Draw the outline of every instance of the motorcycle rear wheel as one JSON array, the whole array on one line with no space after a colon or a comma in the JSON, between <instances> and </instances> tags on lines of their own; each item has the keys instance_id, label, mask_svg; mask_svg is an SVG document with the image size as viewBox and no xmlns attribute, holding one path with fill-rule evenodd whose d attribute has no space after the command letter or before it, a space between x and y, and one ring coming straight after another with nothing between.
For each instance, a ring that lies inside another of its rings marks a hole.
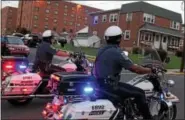
<instances>
[{"instance_id":1,"label":"motorcycle rear wheel","mask_svg":"<svg viewBox=\"0 0 185 120\"><path fill-rule=\"evenodd\" d=\"M21 106L28 105L32 100L32 98L27 98L29 99L13 99L7 100L11 105L16 106Z\"/></svg>"}]
</instances>

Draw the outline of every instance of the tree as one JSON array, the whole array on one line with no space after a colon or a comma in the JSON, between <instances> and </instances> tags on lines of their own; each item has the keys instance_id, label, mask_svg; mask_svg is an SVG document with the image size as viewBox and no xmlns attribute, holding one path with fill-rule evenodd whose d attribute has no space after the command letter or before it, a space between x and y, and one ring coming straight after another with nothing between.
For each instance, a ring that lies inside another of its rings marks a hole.
<instances>
[{"instance_id":1,"label":"tree","mask_svg":"<svg viewBox=\"0 0 185 120\"><path fill-rule=\"evenodd\" d=\"M16 32L19 33L24 34L24 35L32 32L28 30L25 28L21 28L20 26L16 28Z\"/></svg>"},{"instance_id":2,"label":"tree","mask_svg":"<svg viewBox=\"0 0 185 120\"><path fill-rule=\"evenodd\" d=\"M63 27L62 32L66 32L66 28L64 28Z\"/></svg>"},{"instance_id":3,"label":"tree","mask_svg":"<svg viewBox=\"0 0 185 120\"><path fill-rule=\"evenodd\" d=\"M73 33L73 30L71 28L69 32L72 33Z\"/></svg>"}]
</instances>

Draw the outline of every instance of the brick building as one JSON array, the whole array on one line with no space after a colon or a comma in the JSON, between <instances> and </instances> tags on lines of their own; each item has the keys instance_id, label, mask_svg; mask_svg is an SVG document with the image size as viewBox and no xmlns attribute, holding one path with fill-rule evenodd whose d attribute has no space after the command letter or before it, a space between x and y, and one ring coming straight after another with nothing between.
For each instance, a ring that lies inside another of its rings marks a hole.
<instances>
[{"instance_id":1,"label":"brick building","mask_svg":"<svg viewBox=\"0 0 185 120\"><path fill-rule=\"evenodd\" d=\"M69 32L71 28L73 31L77 31L83 28L88 25L88 16L90 12L100 11L100 9L98 9L82 5L76 4L71 2L57 1L20 1L19 3L19 7L17 21L17 26L25 27L26 28L30 30L34 33L42 32L47 29L52 29L58 31L56 32L61 32L65 29L68 33ZM22 9L22 16L21 13L21 7Z\"/></svg>"},{"instance_id":2,"label":"brick building","mask_svg":"<svg viewBox=\"0 0 185 120\"><path fill-rule=\"evenodd\" d=\"M178 49L180 42L181 36L182 38L181 29L182 19L181 14L158 7L145 2L136 2L132 3L121 5L121 9L112 10L100 12L95 12L90 14L91 18L90 19L89 27L90 25L89 31L91 35L95 30L101 39L103 39L105 29L111 25L118 25L122 28L124 37L123 38L121 45L124 47L131 48L135 45L141 46L139 45L147 46L152 44L157 48L161 47L162 46L164 50Z\"/></svg>"},{"instance_id":3,"label":"brick building","mask_svg":"<svg viewBox=\"0 0 185 120\"><path fill-rule=\"evenodd\" d=\"M7 7L2 8L1 11L1 18L2 22L1 26L2 34L11 34L16 28L17 13L17 8L7 6Z\"/></svg>"}]
</instances>

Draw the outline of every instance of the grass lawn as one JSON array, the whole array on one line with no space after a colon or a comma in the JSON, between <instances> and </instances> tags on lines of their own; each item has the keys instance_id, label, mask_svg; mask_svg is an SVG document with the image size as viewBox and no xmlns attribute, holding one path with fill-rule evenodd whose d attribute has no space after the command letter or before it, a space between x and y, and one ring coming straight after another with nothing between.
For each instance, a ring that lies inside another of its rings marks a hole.
<instances>
[{"instance_id":1,"label":"grass lawn","mask_svg":"<svg viewBox=\"0 0 185 120\"><path fill-rule=\"evenodd\" d=\"M88 55L95 56L96 56L96 54L98 50L98 49L86 47L82 47L76 48L78 47L73 47L72 45L68 44L66 44L62 49L61 46L58 45L54 47L61 49L69 51L79 51L80 49ZM181 64L181 59L182 58L178 57L172 55L170 57L171 59L170 64L169 62L166 66L167 69L179 69ZM137 58L141 57L141 55L131 54L129 54L129 57L134 63L139 64L140 60Z\"/></svg>"}]
</instances>

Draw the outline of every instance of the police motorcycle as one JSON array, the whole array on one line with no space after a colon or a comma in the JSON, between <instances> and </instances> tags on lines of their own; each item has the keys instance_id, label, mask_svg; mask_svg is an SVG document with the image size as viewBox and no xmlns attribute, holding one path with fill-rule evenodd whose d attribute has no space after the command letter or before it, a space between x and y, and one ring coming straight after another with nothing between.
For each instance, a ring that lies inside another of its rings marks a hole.
<instances>
[{"instance_id":1,"label":"police motorcycle","mask_svg":"<svg viewBox=\"0 0 185 120\"><path fill-rule=\"evenodd\" d=\"M123 100L120 99L119 96L112 94L98 88L95 78L91 75L80 73L75 72L71 73L66 73L58 72L53 74L52 74L50 80L52 84L51 93L55 94L54 98L53 98L52 102L47 103L42 112L43 118L48 119L55 119L59 120L70 119L82 120L93 119L99 120L100 119L114 120L123 119L121 120L130 119L143 119L135 103L134 98L130 98ZM173 80L166 80L165 75L166 70L164 68L164 63L162 62L156 49L152 48L150 51L143 49L142 55L138 55L138 58L143 62L140 62L143 66L151 68L156 72L152 74L141 75L137 76L127 83L138 87L144 90L146 94L147 98L148 105L150 109L152 116L156 116L159 120L169 119L167 120L174 120L176 116L177 110L176 104L180 101L175 95L170 92L170 87L173 87L175 83ZM169 62L169 60L166 59L166 62ZM125 52L127 54L129 53Z\"/></svg>"},{"instance_id":2,"label":"police motorcycle","mask_svg":"<svg viewBox=\"0 0 185 120\"><path fill-rule=\"evenodd\" d=\"M49 98L53 96L48 90L49 83L48 82L50 78L50 74L44 74L38 71L37 73L32 73L32 71L29 65L28 59L24 57L18 57L8 56L10 57L5 56L3 57L2 58L2 66L1 70L2 77L1 94L1 98L7 100L10 104L15 105L25 105L29 104L32 100L34 98ZM76 52L72 53L70 57L66 60L61 61L61 59L54 56L54 60L52 62L51 69L52 67L52 72L70 72L79 71L85 74L88 74L90 69L89 68L89 63L90 63L87 59L84 53L80 52Z\"/></svg>"}]
</instances>

